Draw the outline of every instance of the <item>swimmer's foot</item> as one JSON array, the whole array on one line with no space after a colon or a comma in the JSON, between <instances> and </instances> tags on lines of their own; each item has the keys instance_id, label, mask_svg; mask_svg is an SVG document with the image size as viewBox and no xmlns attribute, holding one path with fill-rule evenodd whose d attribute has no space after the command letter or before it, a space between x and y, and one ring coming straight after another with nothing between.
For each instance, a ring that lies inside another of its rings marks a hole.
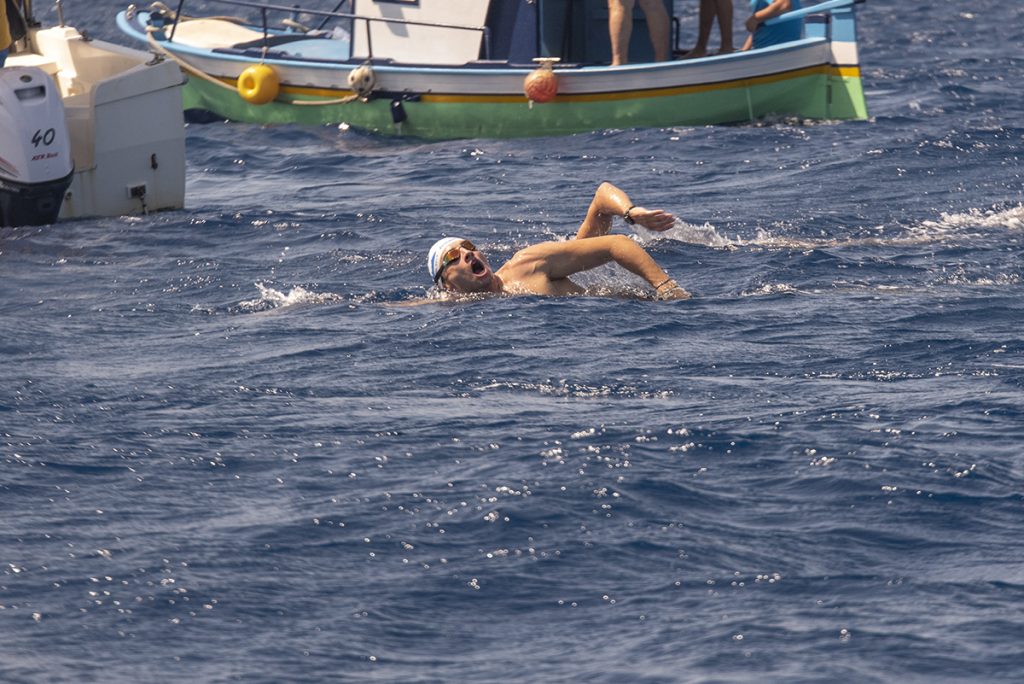
<instances>
[{"instance_id":1,"label":"swimmer's foot","mask_svg":"<svg viewBox=\"0 0 1024 684\"><path fill-rule=\"evenodd\" d=\"M683 59L693 59L705 57L708 55L706 49L695 48L685 53Z\"/></svg>"},{"instance_id":2,"label":"swimmer's foot","mask_svg":"<svg viewBox=\"0 0 1024 684\"><path fill-rule=\"evenodd\" d=\"M719 55L724 55L729 54L735 52L735 49L730 46L728 47L723 47L718 50L716 54Z\"/></svg>"}]
</instances>

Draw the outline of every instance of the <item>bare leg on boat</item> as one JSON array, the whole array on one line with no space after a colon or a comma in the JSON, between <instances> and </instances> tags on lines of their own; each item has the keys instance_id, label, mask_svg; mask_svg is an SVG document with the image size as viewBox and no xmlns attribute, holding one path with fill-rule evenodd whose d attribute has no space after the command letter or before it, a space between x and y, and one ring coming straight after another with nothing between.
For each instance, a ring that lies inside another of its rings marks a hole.
<instances>
[{"instance_id":1,"label":"bare leg on boat","mask_svg":"<svg viewBox=\"0 0 1024 684\"><path fill-rule=\"evenodd\" d=\"M612 57L612 65L619 65L628 63L628 51L632 28L632 15L634 0L608 0L609 20L609 29Z\"/></svg>"},{"instance_id":2,"label":"bare leg on boat","mask_svg":"<svg viewBox=\"0 0 1024 684\"><path fill-rule=\"evenodd\" d=\"M733 18L732 0L701 0L699 16L698 39L694 48L686 53L686 58L696 58L708 56L708 42L710 37L711 29L716 18L719 24L721 39L720 49L717 54L727 54L734 51L732 26Z\"/></svg>"},{"instance_id":3,"label":"bare leg on boat","mask_svg":"<svg viewBox=\"0 0 1024 684\"><path fill-rule=\"evenodd\" d=\"M629 44L632 31L632 13L637 0L608 0L609 18L609 29L612 57L611 65L622 65L628 63ZM670 40L670 20L662 0L638 0L645 14L651 42L654 50L655 61L665 61L669 58Z\"/></svg>"},{"instance_id":4,"label":"bare leg on boat","mask_svg":"<svg viewBox=\"0 0 1024 684\"><path fill-rule=\"evenodd\" d=\"M654 52L655 61L665 61L669 59L670 39L670 20L662 0L638 0L645 14L650 38Z\"/></svg>"}]
</instances>

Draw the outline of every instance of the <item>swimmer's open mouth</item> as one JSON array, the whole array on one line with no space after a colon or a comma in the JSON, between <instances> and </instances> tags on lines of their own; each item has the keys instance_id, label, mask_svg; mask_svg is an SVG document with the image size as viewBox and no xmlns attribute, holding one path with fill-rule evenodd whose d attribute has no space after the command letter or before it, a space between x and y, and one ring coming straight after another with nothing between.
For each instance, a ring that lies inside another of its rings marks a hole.
<instances>
[{"instance_id":1,"label":"swimmer's open mouth","mask_svg":"<svg viewBox=\"0 0 1024 684\"><path fill-rule=\"evenodd\" d=\"M472 271L474 275L479 275L483 273L485 269L484 265L478 260L474 259L471 266Z\"/></svg>"}]
</instances>

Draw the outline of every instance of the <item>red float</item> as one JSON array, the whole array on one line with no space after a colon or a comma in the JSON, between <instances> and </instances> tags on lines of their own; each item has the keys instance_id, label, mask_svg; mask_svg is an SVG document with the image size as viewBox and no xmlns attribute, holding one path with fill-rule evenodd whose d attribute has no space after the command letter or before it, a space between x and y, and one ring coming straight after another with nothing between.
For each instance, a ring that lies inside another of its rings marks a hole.
<instances>
[{"instance_id":1,"label":"red float","mask_svg":"<svg viewBox=\"0 0 1024 684\"><path fill-rule=\"evenodd\" d=\"M552 65L557 59L538 58L534 61L541 61L543 65L527 75L524 81L524 93L531 102L544 103L549 102L557 96L557 78L552 69Z\"/></svg>"}]
</instances>

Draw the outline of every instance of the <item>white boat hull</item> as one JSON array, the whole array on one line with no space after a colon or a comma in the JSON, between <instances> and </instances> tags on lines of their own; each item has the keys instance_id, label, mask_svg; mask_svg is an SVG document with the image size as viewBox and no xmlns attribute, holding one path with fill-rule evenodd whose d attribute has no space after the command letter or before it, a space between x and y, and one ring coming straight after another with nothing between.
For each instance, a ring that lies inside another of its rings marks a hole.
<instances>
[{"instance_id":1,"label":"white boat hull","mask_svg":"<svg viewBox=\"0 0 1024 684\"><path fill-rule=\"evenodd\" d=\"M8 65L38 66L50 74L61 89L75 172L59 213L61 218L128 215L183 207L185 191L185 137L181 94L184 80L177 66L171 62L153 60L152 54L96 40L87 40L71 27L31 30L28 42L32 49L9 56Z\"/></svg>"}]
</instances>

